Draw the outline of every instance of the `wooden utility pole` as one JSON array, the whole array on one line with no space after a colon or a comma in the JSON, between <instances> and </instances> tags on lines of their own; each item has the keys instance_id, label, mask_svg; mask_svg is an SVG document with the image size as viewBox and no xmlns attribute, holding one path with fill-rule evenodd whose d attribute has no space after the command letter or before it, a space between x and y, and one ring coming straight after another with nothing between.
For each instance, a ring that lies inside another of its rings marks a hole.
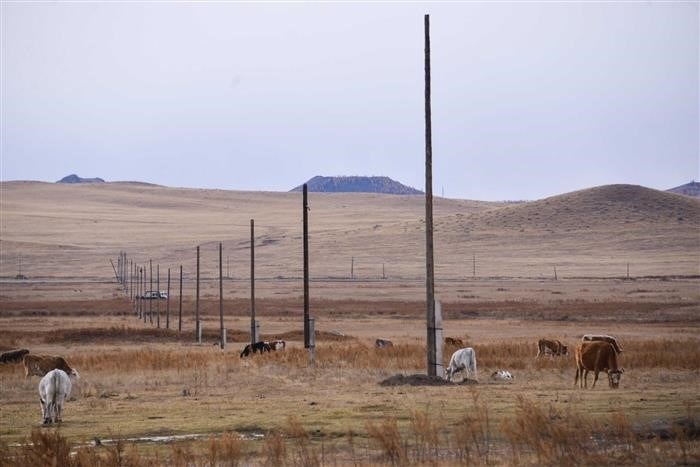
<instances>
[{"instance_id":1,"label":"wooden utility pole","mask_svg":"<svg viewBox=\"0 0 700 467\"><path fill-rule=\"evenodd\" d=\"M201 344L201 327L199 311L200 284L200 248L201 247L197 246L196 251L196 291L195 314L195 334L196 342Z\"/></svg>"},{"instance_id":2,"label":"wooden utility pole","mask_svg":"<svg viewBox=\"0 0 700 467\"><path fill-rule=\"evenodd\" d=\"M351 275L351 279L354 279L354 257L351 257L351 271L350 269Z\"/></svg>"},{"instance_id":3,"label":"wooden utility pole","mask_svg":"<svg viewBox=\"0 0 700 467\"><path fill-rule=\"evenodd\" d=\"M168 268L167 284L166 315L166 329L169 329L170 321L170 289L171 281L170 268Z\"/></svg>"},{"instance_id":4,"label":"wooden utility pole","mask_svg":"<svg viewBox=\"0 0 700 467\"><path fill-rule=\"evenodd\" d=\"M220 348L224 350L226 343L226 338L224 326L223 301L223 277L222 254L222 244L220 241L219 246L219 282L220 302L219 306L220 310Z\"/></svg>"},{"instance_id":5,"label":"wooden utility pole","mask_svg":"<svg viewBox=\"0 0 700 467\"><path fill-rule=\"evenodd\" d=\"M259 334L256 319L255 294L255 263L254 230L254 219L250 219L250 243L251 247L250 252L250 277L251 285L250 283L251 297L251 321L250 326L251 344L253 344L259 340Z\"/></svg>"},{"instance_id":6,"label":"wooden utility pole","mask_svg":"<svg viewBox=\"0 0 700 467\"><path fill-rule=\"evenodd\" d=\"M159 263L157 266L157 278L156 285L157 283L156 298L157 302L156 303L157 318L156 320L157 324L157 328L160 328L160 299L161 301L160 294L160 284L159 267Z\"/></svg>"},{"instance_id":7,"label":"wooden utility pole","mask_svg":"<svg viewBox=\"0 0 700 467\"><path fill-rule=\"evenodd\" d=\"M180 265L180 269L179 290L179 302L178 325L178 331L181 332L182 330L182 299L183 293L182 289L183 281L183 269L182 265Z\"/></svg>"},{"instance_id":8,"label":"wooden utility pole","mask_svg":"<svg viewBox=\"0 0 700 467\"><path fill-rule=\"evenodd\" d=\"M424 19L425 47L425 161L426 221L426 282L427 328L427 373L429 377L443 376L443 371L442 361L437 361L441 353L442 342L437 342L436 336L438 333L435 310L434 283L433 227L433 218L432 169L432 148L431 115L430 61L430 42L429 15L425 14Z\"/></svg>"},{"instance_id":9,"label":"wooden utility pole","mask_svg":"<svg viewBox=\"0 0 700 467\"><path fill-rule=\"evenodd\" d=\"M303 282L304 316L304 344L305 348L309 349L311 344L310 340L309 311L309 266L308 243L308 195L307 184L303 184L303 189Z\"/></svg>"},{"instance_id":10,"label":"wooden utility pole","mask_svg":"<svg viewBox=\"0 0 700 467\"><path fill-rule=\"evenodd\" d=\"M152 307L152 302L153 280L152 259L149 259L149 279L150 283L149 294L149 320L150 324L153 324Z\"/></svg>"},{"instance_id":11,"label":"wooden utility pole","mask_svg":"<svg viewBox=\"0 0 700 467\"><path fill-rule=\"evenodd\" d=\"M141 283L142 281L141 288L142 291L141 296L141 315L143 319L144 323L146 323L147 317L145 303L143 299L145 295L146 281L146 273L145 266L141 266Z\"/></svg>"}]
</instances>

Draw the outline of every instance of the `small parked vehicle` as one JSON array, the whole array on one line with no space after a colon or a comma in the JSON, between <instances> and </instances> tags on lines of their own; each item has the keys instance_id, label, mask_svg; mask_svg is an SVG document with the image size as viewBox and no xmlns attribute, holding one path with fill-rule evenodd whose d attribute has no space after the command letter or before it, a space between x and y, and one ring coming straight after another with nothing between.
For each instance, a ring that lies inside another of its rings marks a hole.
<instances>
[{"instance_id":1,"label":"small parked vehicle","mask_svg":"<svg viewBox=\"0 0 700 467\"><path fill-rule=\"evenodd\" d=\"M142 297L144 299L167 299L167 292L159 291L146 291Z\"/></svg>"}]
</instances>

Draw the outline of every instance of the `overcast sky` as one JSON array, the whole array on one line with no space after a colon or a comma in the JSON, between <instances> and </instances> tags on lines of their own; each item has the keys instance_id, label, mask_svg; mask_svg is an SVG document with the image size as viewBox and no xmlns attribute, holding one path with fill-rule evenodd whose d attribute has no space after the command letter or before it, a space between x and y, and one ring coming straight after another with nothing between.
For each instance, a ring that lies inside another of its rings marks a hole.
<instances>
[{"instance_id":1,"label":"overcast sky","mask_svg":"<svg viewBox=\"0 0 700 467\"><path fill-rule=\"evenodd\" d=\"M57 180L70 173L112 181L135 180L172 186L249 190L287 191L316 175L383 175L424 190L423 14L431 14L434 192L448 197L487 200L533 199L604 184L627 182L664 190L699 178L698 3L615 2L390 4L356 3L327 4L143 3L2 3L1 180Z\"/></svg>"}]
</instances>

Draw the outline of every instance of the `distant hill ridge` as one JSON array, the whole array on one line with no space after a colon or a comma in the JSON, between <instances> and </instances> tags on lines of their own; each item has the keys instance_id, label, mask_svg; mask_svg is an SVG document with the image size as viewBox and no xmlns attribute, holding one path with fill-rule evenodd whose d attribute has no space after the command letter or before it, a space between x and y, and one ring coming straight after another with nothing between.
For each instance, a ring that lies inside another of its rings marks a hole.
<instances>
[{"instance_id":1,"label":"distant hill ridge","mask_svg":"<svg viewBox=\"0 0 700 467\"><path fill-rule=\"evenodd\" d=\"M692 181L688 183L665 191L669 192L689 196L696 197L700 197L700 182Z\"/></svg>"},{"instance_id":2,"label":"distant hill ridge","mask_svg":"<svg viewBox=\"0 0 700 467\"><path fill-rule=\"evenodd\" d=\"M370 176L315 176L306 183L308 191L313 192L351 192L374 193L401 195L421 194L424 193L411 187L404 185L385 176ZM291 190L293 192L298 192L303 191L303 184Z\"/></svg>"},{"instance_id":3,"label":"distant hill ridge","mask_svg":"<svg viewBox=\"0 0 700 467\"><path fill-rule=\"evenodd\" d=\"M72 174L67 176L56 182L57 183L66 183L70 184L83 183L105 183L105 180L98 177L92 178L82 178L75 174Z\"/></svg>"}]
</instances>

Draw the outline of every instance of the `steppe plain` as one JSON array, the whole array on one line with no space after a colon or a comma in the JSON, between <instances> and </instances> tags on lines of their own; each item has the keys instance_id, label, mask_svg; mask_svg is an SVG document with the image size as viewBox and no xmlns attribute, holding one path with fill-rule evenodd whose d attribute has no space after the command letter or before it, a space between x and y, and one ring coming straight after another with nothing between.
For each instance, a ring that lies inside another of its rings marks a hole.
<instances>
[{"instance_id":1,"label":"steppe plain","mask_svg":"<svg viewBox=\"0 0 700 467\"><path fill-rule=\"evenodd\" d=\"M662 441L652 427L680 418L699 420L700 385L700 200L626 184L598 187L530 202L502 203L435 199L436 294L443 305L445 335L464 338L478 352L479 384L431 385L394 384L398 376L425 373L424 198L420 196L309 193L311 313L316 319L318 357L312 366L302 345L302 206L300 194L181 189L131 183L68 185L33 182L3 182L0 187L0 351L18 347L65 356L81 373L61 427L41 429L36 377L26 381L19 365L0 365L0 444L4 463L30 462L28 437L56 433L73 448L72 462L124 464L424 464L671 464L700 462L698 441L680 432ZM625 349L619 360L625 371L620 390L608 389L605 379L593 390L575 389L573 357L535 360L537 338L554 336L571 347L588 332L618 335ZM159 268L161 291L171 270L170 329L165 329L165 301L159 302L160 327L136 318L130 293L117 284L111 265L122 251L139 266ZM289 343L284 351L242 360L237 354L248 339L250 301L250 219L255 219L256 311L264 338L280 337ZM201 249L201 304L205 344L194 344L193 325L196 245ZM217 347L219 320L218 243L223 245L223 309L230 342L224 351ZM177 331L179 265L183 265L183 332ZM517 378L508 385L489 380L491 371L509 368ZM156 444L134 439L155 436L186 436ZM396 346L380 350L372 346L376 337L390 338Z\"/></svg>"}]
</instances>

